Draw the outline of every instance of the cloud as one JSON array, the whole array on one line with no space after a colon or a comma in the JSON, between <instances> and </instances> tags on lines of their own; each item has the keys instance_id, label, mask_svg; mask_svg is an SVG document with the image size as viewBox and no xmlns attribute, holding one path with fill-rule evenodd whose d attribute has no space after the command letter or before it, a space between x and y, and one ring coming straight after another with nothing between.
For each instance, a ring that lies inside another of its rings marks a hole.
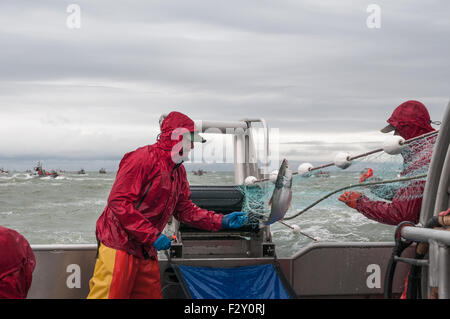
<instances>
[{"instance_id":1,"label":"cloud","mask_svg":"<svg viewBox=\"0 0 450 319\"><path fill-rule=\"evenodd\" d=\"M201 0L181 1L168 0L115 2L100 0L94 1L77 1L81 8L81 29L67 29L66 24L68 2L41 1L37 2L17 1L0 4L0 40L2 44L0 55L0 135L0 157L22 156L35 157L64 156L68 158L117 158L138 146L152 143L158 132L158 118L163 113L178 110L200 120L238 120L244 118L264 117L270 127L279 129L281 141L317 141L328 144L315 143L328 153L340 147L352 136L359 136L353 143L365 143L383 138L377 133L396 106L408 99L419 99L427 105L434 120L441 120L448 98L450 64L448 59L450 30L447 14L450 4L446 0L420 1L377 1L382 10L382 28L375 30L366 27L368 1L277 1L232 1L222 2ZM321 158L311 147L306 150L316 159Z\"/></svg>"}]
</instances>

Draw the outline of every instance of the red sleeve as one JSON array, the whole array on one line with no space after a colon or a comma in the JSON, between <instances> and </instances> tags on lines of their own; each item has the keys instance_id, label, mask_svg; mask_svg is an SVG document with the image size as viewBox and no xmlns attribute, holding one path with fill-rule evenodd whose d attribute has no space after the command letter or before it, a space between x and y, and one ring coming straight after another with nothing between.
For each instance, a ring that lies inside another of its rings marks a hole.
<instances>
[{"instance_id":1,"label":"red sleeve","mask_svg":"<svg viewBox=\"0 0 450 319\"><path fill-rule=\"evenodd\" d=\"M365 196L361 197L357 202L356 209L366 217L381 223L392 225L398 225L400 222L407 221L418 223L419 219L422 201L422 196L424 188L424 182L418 182L408 187L402 188L396 193L391 202L381 201L373 201Z\"/></svg>"},{"instance_id":2,"label":"red sleeve","mask_svg":"<svg viewBox=\"0 0 450 319\"><path fill-rule=\"evenodd\" d=\"M213 231L219 231L222 227L222 221L223 215L204 209L202 209L194 204L190 199L190 191L189 184L187 180L185 172L183 168L183 184L182 188L183 190L180 196L175 208L174 217L181 222L197 228Z\"/></svg>"},{"instance_id":3,"label":"red sleeve","mask_svg":"<svg viewBox=\"0 0 450 319\"><path fill-rule=\"evenodd\" d=\"M120 164L116 179L108 199L108 206L119 221L122 226L130 236L134 237L139 242L149 245L153 244L156 239L159 232L152 224L135 206L139 198L142 188L145 187L144 183L148 182L152 177L154 165L154 159L151 155L145 158L141 158L135 154L127 154L122 160Z\"/></svg>"}]
</instances>

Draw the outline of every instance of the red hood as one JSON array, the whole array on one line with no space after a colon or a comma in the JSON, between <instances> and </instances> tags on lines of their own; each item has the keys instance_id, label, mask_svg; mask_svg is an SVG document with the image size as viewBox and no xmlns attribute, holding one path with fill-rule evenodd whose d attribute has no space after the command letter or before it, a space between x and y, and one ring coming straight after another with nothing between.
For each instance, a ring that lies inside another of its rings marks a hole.
<instances>
[{"instance_id":1,"label":"red hood","mask_svg":"<svg viewBox=\"0 0 450 319\"><path fill-rule=\"evenodd\" d=\"M158 139L157 147L171 152L171 154L177 154L182 148L181 142L183 134L189 132L198 132L198 129L195 125L194 121L184 114L176 111L172 111L174 112L169 113L162 123L161 126L161 132Z\"/></svg>"},{"instance_id":2,"label":"red hood","mask_svg":"<svg viewBox=\"0 0 450 319\"><path fill-rule=\"evenodd\" d=\"M409 139L435 130L430 126L430 116L425 106L420 102L411 100L401 104L396 108L387 122L395 127L398 134L404 138Z\"/></svg>"},{"instance_id":3,"label":"red hood","mask_svg":"<svg viewBox=\"0 0 450 319\"><path fill-rule=\"evenodd\" d=\"M19 233L11 229L0 226L0 298L25 298L32 281L32 273L35 267L35 256L27 240Z\"/></svg>"}]
</instances>

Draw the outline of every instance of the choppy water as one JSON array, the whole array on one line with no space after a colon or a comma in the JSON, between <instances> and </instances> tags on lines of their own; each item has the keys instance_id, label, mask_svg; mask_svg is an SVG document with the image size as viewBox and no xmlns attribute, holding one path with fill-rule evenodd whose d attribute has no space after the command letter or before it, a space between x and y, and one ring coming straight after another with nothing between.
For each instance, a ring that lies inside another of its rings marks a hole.
<instances>
[{"instance_id":1,"label":"choppy water","mask_svg":"<svg viewBox=\"0 0 450 319\"><path fill-rule=\"evenodd\" d=\"M100 174L96 172L87 172L86 176L75 173L65 173L59 177L32 178L29 174L16 172L0 176L0 225L17 230L26 237L31 244L66 244L95 243L95 223L103 210L116 173ZM316 237L321 241L392 241L394 227L380 224L366 218L337 200L336 194L304 214L288 223L299 225L302 231ZM330 191L356 182L359 172L333 172L330 178L316 177L296 179L293 188L293 200L292 207L288 215L302 209ZM293 233L289 228L277 223L271 226L273 240L276 244L278 256L290 256L313 240ZM233 172L209 172L201 177L188 173L188 179L192 185L233 185Z\"/></svg>"}]
</instances>

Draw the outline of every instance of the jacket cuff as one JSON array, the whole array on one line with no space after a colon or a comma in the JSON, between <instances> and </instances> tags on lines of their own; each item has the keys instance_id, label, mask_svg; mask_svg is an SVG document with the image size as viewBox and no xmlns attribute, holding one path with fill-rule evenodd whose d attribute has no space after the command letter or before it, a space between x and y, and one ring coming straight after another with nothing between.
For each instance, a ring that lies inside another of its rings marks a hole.
<instances>
[{"instance_id":1,"label":"jacket cuff","mask_svg":"<svg viewBox=\"0 0 450 319\"><path fill-rule=\"evenodd\" d=\"M217 213L215 213L216 216L214 226L215 226L214 229L216 231L223 229L222 224L223 218L223 214Z\"/></svg>"},{"instance_id":2,"label":"jacket cuff","mask_svg":"<svg viewBox=\"0 0 450 319\"><path fill-rule=\"evenodd\" d=\"M356 204L355 209L359 211L360 211L360 210L364 204L365 201L369 199L364 195L362 195L356 200Z\"/></svg>"}]
</instances>

